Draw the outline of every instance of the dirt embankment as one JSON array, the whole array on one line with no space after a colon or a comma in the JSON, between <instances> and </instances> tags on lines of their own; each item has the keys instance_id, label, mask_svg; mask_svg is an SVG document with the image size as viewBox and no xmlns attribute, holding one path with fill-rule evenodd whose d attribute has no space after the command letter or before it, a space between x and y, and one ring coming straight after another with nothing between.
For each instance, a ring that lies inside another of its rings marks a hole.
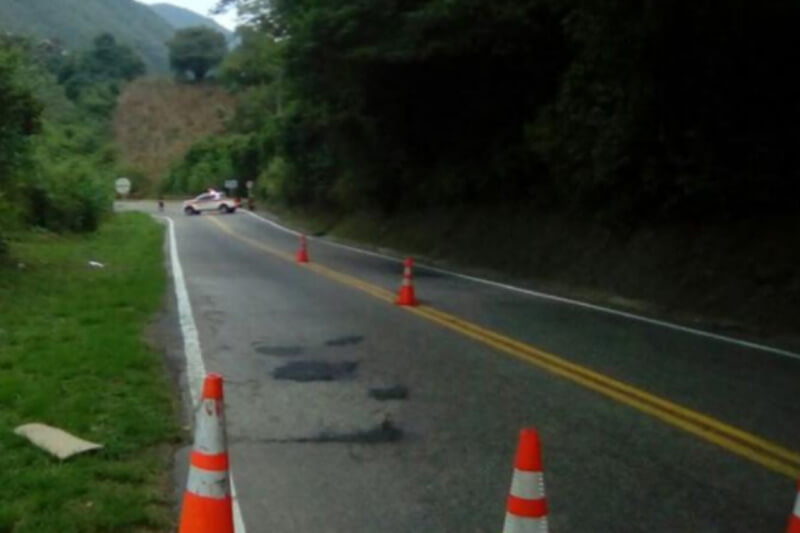
<instances>
[{"instance_id":1,"label":"dirt embankment","mask_svg":"<svg viewBox=\"0 0 800 533\"><path fill-rule=\"evenodd\" d=\"M235 109L235 99L223 88L207 84L180 84L166 78L144 78L136 81L127 86L120 96L114 118L115 143L124 166L140 176L141 183L138 188L140 192L150 193L169 171L170 167L182 158L192 144L206 137L223 132L225 121L231 117Z\"/></svg>"},{"instance_id":2,"label":"dirt embankment","mask_svg":"<svg viewBox=\"0 0 800 533\"><path fill-rule=\"evenodd\" d=\"M800 343L800 217L781 217L710 224L688 223L612 229L594 221L556 213L484 208L427 211L384 217L368 214L337 216L329 213L277 211L282 217L316 232L380 247L420 255L442 264L455 266L530 287L726 333L758 337L797 348Z\"/></svg>"}]
</instances>

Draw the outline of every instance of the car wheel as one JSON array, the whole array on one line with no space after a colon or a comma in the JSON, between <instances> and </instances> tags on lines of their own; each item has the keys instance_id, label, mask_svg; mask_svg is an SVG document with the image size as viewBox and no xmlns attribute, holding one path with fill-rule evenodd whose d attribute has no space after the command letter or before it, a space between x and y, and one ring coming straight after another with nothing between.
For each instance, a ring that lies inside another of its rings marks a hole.
<instances>
[{"instance_id":1,"label":"car wheel","mask_svg":"<svg viewBox=\"0 0 800 533\"><path fill-rule=\"evenodd\" d=\"M193 215L197 214L197 210L196 212L191 206L187 206L184 210L185 214L188 215Z\"/></svg>"},{"instance_id":2,"label":"car wheel","mask_svg":"<svg viewBox=\"0 0 800 533\"><path fill-rule=\"evenodd\" d=\"M221 204L219 208L219 211L224 214L227 213L231 213L232 211L230 207L225 204Z\"/></svg>"}]
</instances>

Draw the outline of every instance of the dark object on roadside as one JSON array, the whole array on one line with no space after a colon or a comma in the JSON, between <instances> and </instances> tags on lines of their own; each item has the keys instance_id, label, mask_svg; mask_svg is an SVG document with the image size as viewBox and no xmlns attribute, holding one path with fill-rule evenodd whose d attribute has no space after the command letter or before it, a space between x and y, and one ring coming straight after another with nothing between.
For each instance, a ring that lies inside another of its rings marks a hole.
<instances>
[{"instance_id":1,"label":"dark object on roadside","mask_svg":"<svg viewBox=\"0 0 800 533\"><path fill-rule=\"evenodd\" d=\"M253 198L252 197L248 197L247 202L247 206L250 211L253 211L255 207L255 203Z\"/></svg>"},{"instance_id":2,"label":"dark object on roadside","mask_svg":"<svg viewBox=\"0 0 800 533\"><path fill-rule=\"evenodd\" d=\"M164 210L164 201L161 199L159 199L158 202L158 207L160 212L163 212Z\"/></svg>"}]
</instances>

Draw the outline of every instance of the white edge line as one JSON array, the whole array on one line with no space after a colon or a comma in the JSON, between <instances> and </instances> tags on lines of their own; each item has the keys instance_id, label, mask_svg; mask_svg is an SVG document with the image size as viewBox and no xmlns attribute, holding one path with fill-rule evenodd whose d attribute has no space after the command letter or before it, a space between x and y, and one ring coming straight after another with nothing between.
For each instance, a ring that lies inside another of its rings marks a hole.
<instances>
[{"instance_id":1,"label":"white edge line","mask_svg":"<svg viewBox=\"0 0 800 533\"><path fill-rule=\"evenodd\" d=\"M265 223L272 226L277 229L296 236L299 236L301 233L290 229L274 222L266 218L252 212L248 210L240 210L240 211Z\"/></svg>"},{"instance_id":2,"label":"white edge line","mask_svg":"<svg viewBox=\"0 0 800 533\"><path fill-rule=\"evenodd\" d=\"M193 405L197 405L199 401L201 392L201 386L206 374L197 330L181 264L179 260L176 236L172 219L168 217L157 217L167 221L170 249L170 256L180 327L183 340L186 363L187 380L191 398ZM232 470L229 474L230 478L234 525L234 532L239 533L246 533L245 527L237 495Z\"/></svg>"},{"instance_id":3,"label":"white edge line","mask_svg":"<svg viewBox=\"0 0 800 533\"><path fill-rule=\"evenodd\" d=\"M787 350L710 332L615 309L582 301L505 284L419 263L416 267L485 285L538 298L557 302L625 318L682 332L790 358L800 361L800 354ZM324 239L312 238L326 245L349 250L360 254L400 263L402 259L384 254L374 252ZM249 211L243 212L277 229L296 236L300 233L285 227L271 220Z\"/></svg>"}]
</instances>

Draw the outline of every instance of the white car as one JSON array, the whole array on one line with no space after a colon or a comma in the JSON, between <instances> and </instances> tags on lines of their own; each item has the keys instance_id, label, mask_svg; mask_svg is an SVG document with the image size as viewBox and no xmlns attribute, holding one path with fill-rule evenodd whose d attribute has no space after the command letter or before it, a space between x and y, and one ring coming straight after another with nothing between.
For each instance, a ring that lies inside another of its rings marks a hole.
<instances>
[{"instance_id":1,"label":"white car","mask_svg":"<svg viewBox=\"0 0 800 533\"><path fill-rule=\"evenodd\" d=\"M204 211L217 211L223 213L234 213L239 206L239 199L232 199L228 198L222 193L215 191L210 191L200 195L193 199L184 202L184 212L188 215L194 215L199 214Z\"/></svg>"}]
</instances>

